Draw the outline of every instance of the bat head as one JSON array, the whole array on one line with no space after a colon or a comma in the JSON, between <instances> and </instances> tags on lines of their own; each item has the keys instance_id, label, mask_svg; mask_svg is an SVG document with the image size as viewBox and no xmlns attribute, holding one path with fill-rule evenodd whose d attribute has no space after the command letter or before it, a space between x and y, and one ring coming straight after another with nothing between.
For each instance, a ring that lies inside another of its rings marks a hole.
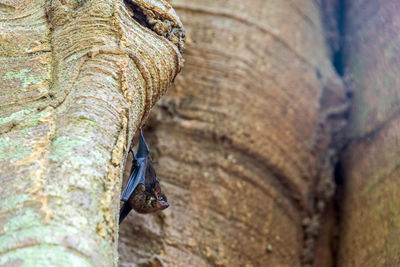
<instances>
[{"instance_id":1,"label":"bat head","mask_svg":"<svg viewBox=\"0 0 400 267\"><path fill-rule=\"evenodd\" d=\"M167 202L167 198L164 193L161 192L161 190L158 180L152 187L150 192L146 191L146 197L145 210L142 211L142 213L151 213L163 210L169 207L169 203Z\"/></svg>"},{"instance_id":2,"label":"bat head","mask_svg":"<svg viewBox=\"0 0 400 267\"><path fill-rule=\"evenodd\" d=\"M140 184L135 191L130 201L132 207L136 212L145 214L150 213L156 212L165 209L169 207L169 202L168 204L167 198L164 193L162 193L158 182L156 182L150 190L146 190L143 184Z\"/></svg>"},{"instance_id":3,"label":"bat head","mask_svg":"<svg viewBox=\"0 0 400 267\"><path fill-rule=\"evenodd\" d=\"M169 202L168 204L167 198L165 194L161 192L161 189L159 184L158 181L154 187L153 192L153 193L155 197L155 202L153 203L154 207L158 210L163 210L169 207Z\"/></svg>"},{"instance_id":4,"label":"bat head","mask_svg":"<svg viewBox=\"0 0 400 267\"><path fill-rule=\"evenodd\" d=\"M150 197L148 206L151 206L151 210L153 210L152 212L161 210L165 209L169 207L169 205L167 201L167 197L165 195L161 190L160 184L156 174L156 172L153 166L151 158L149 154L147 159L146 174L146 190L149 194Z\"/></svg>"}]
</instances>

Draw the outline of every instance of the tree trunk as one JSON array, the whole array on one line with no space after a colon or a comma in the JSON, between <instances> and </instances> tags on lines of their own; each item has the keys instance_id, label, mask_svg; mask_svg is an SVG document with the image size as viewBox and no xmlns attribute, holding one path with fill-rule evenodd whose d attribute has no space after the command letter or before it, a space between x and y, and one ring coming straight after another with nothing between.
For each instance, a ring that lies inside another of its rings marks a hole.
<instances>
[{"instance_id":1,"label":"tree trunk","mask_svg":"<svg viewBox=\"0 0 400 267\"><path fill-rule=\"evenodd\" d=\"M144 121L151 107L165 91L181 67L181 56L178 46L135 21L132 17L132 8L120 1L101 0L95 1L61 0L51 0L9 1L0 2L0 60L2 67L0 71L0 115L0 266L109 266L117 264L116 243L117 239L120 179L130 141L136 128ZM137 8L159 21L169 20L174 30L180 30L181 24L173 10L169 10L161 1L136 1Z\"/></svg>"},{"instance_id":2,"label":"tree trunk","mask_svg":"<svg viewBox=\"0 0 400 267\"><path fill-rule=\"evenodd\" d=\"M344 63L349 86L354 94L349 126L347 132L351 141L341 159L341 178L344 182L344 196L341 216L342 220L338 260L338 266L399 266L400 262L399 254L400 248L400 190L399 175L400 155L399 136L400 66L399 54L400 50L400 19L398 15L400 8L400 4L397 0L383 1L374 0L346 1L346 35Z\"/></svg>"},{"instance_id":3,"label":"tree trunk","mask_svg":"<svg viewBox=\"0 0 400 267\"><path fill-rule=\"evenodd\" d=\"M120 229L120 248L121 266L184 266L299 266L313 261L315 239L318 233L320 218L326 202L331 198L333 191L332 165L336 151L333 140L340 139L337 134L346 121L344 117L348 107L345 91L332 66L321 21L321 6L313 1L206 1L179 1L172 2L188 31L188 45L185 55L185 68L166 98L162 99L157 110L153 115L147 132L152 132L150 143L157 170L171 205L165 212L149 216L131 214Z\"/></svg>"}]
</instances>

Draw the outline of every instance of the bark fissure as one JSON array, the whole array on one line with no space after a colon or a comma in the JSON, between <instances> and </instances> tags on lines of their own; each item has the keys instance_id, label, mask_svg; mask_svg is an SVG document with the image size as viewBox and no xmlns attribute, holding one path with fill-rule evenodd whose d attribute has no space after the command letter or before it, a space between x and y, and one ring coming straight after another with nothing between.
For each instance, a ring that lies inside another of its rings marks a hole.
<instances>
[{"instance_id":1,"label":"bark fissure","mask_svg":"<svg viewBox=\"0 0 400 267\"><path fill-rule=\"evenodd\" d=\"M338 43L336 48L332 52L332 61L336 71L342 78L344 74L344 66L343 51L345 32L345 19L346 15L345 2L347 0L338 0L338 5L336 13L337 26L338 38ZM331 44L331 48L332 46L334 44Z\"/></svg>"},{"instance_id":2,"label":"bark fissure","mask_svg":"<svg viewBox=\"0 0 400 267\"><path fill-rule=\"evenodd\" d=\"M339 238L340 238L339 232L341 220L341 207L343 202L344 194L343 196L344 191L343 189L344 183L344 179L343 175L342 164L340 160L336 163L334 171L335 191L333 202L333 208L334 210L332 218L326 218L333 220L334 224L334 228L330 234L331 240L330 245L331 243L331 247L333 261L332 267L337 267L338 265Z\"/></svg>"},{"instance_id":3,"label":"bark fissure","mask_svg":"<svg viewBox=\"0 0 400 267\"><path fill-rule=\"evenodd\" d=\"M303 264L307 266L315 264L324 265L328 262L335 265L336 248L332 245L324 249L330 252L330 259L323 263L324 259L318 258L322 252L317 250L318 243L323 235L328 235L331 242L334 242L334 234L337 230L336 225L332 227L325 227L329 220L335 220L334 213L329 212L330 209L337 204L336 200L339 189L337 183L340 179L337 171L339 158L347 142L344 132L349 119L349 114L352 102L351 93L347 87L343 77L345 68L343 58L343 49L345 33L345 0L324 0L321 4L321 11L328 53L331 55L331 63L336 73L336 78L325 77L317 70L317 75L321 80L323 85L320 103L320 124L315 144L315 153L320 160L320 165L314 185L313 195L313 203L308 215L303 222L303 226L305 234L304 245ZM330 141L323 141L326 137ZM325 247L330 244L324 243ZM326 148L321 149L321 145Z\"/></svg>"},{"instance_id":4,"label":"bark fissure","mask_svg":"<svg viewBox=\"0 0 400 267\"><path fill-rule=\"evenodd\" d=\"M142 26L147 28L159 35L165 37L175 45L176 45L180 52L183 53L185 46L185 31L182 26L164 17L157 16L157 13L155 13L150 10L145 9L141 7L131 0L123 0L126 6L131 17Z\"/></svg>"}]
</instances>

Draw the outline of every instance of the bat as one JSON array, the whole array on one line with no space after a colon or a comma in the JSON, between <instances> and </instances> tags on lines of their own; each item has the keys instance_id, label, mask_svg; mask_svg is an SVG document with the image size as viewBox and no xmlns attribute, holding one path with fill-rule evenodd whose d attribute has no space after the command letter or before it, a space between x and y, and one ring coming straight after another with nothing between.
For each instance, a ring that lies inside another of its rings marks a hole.
<instances>
[{"instance_id":1,"label":"bat","mask_svg":"<svg viewBox=\"0 0 400 267\"><path fill-rule=\"evenodd\" d=\"M129 148L133 155L132 167L130 173L130 177L126 186L121 196L121 199L124 203L120 211L119 224L120 224L133 208L137 213L151 213L169 208L166 195L162 193L159 181L154 168L152 164L152 160L150 155L150 151L143 135L142 130L140 130L140 139L138 149L136 155L134 154L133 147Z\"/></svg>"}]
</instances>

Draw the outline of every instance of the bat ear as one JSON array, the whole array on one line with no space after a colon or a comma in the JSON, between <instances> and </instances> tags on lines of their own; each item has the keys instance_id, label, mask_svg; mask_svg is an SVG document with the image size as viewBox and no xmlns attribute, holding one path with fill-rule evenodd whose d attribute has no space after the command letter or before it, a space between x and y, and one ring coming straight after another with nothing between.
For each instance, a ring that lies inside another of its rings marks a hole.
<instances>
[{"instance_id":1,"label":"bat ear","mask_svg":"<svg viewBox=\"0 0 400 267\"><path fill-rule=\"evenodd\" d=\"M153 187L154 193L157 197L160 193L161 195L161 190L160 186L158 182L156 182L154 188Z\"/></svg>"},{"instance_id":2,"label":"bat ear","mask_svg":"<svg viewBox=\"0 0 400 267\"><path fill-rule=\"evenodd\" d=\"M157 197L161 195L162 194L160 184L159 182L156 182L153 188L154 195Z\"/></svg>"},{"instance_id":3,"label":"bat ear","mask_svg":"<svg viewBox=\"0 0 400 267\"><path fill-rule=\"evenodd\" d=\"M138 149L136 156L138 158L146 158L149 153L149 149L147 144L145 140L141 128L140 131L140 139Z\"/></svg>"}]
</instances>

